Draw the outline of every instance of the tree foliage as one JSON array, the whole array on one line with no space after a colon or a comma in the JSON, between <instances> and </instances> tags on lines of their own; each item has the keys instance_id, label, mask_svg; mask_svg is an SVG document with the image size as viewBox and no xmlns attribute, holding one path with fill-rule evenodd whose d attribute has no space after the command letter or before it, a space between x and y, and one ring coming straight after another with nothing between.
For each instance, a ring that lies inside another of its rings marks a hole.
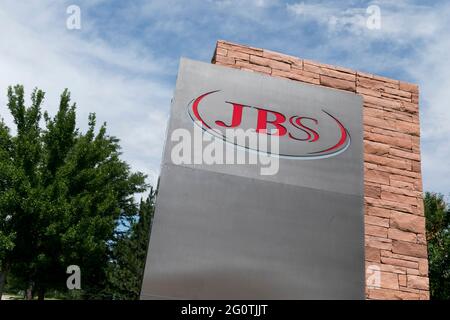
<instances>
[{"instance_id":1,"label":"tree foliage","mask_svg":"<svg viewBox=\"0 0 450 320\"><path fill-rule=\"evenodd\" d=\"M8 89L8 107L15 124L15 135L11 135L10 130L4 123L0 123L0 271L3 275L9 271L17 281L42 297L47 289L65 289L67 265L79 265L82 273L82 286L85 297L94 298L107 286L109 265L114 250L111 244L116 238L116 230L121 221L135 219L140 207L134 199L134 194L146 191L145 175L131 172L129 165L120 159L119 139L107 134L105 123L97 129L95 114L90 114L87 132L82 134L76 127L76 105L70 103L70 94L67 89L62 93L58 111L52 119L47 113L42 114L41 105L44 99L44 92L35 89L31 96L31 106L25 107L24 88L20 85ZM40 127L42 115L44 126Z\"/></svg>"},{"instance_id":2,"label":"tree foliage","mask_svg":"<svg viewBox=\"0 0 450 320\"><path fill-rule=\"evenodd\" d=\"M444 199L443 195L434 193L426 192L424 199L428 247L429 267L430 290L432 299L446 300L450 299L450 209Z\"/></svg>"}]
</instances>

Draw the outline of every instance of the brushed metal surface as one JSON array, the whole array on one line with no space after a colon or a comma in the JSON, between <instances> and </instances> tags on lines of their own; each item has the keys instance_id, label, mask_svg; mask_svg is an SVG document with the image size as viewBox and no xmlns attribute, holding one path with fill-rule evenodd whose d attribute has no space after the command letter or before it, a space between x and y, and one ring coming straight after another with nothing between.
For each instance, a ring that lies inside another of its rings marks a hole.
<instances>
[{"instance_id":1,"label":"brushed metal surface","mask_svg":"<svg viewBox=\"0 0 450 320\"><path fill-rule=\"evenodd\" d=\"M159 190L141 294L142 299L364 299L364 246L363 191L362 101L359 96L349 93L188 60L182 58L170 117L161 173ZM190 101L202 93L220 89L230 99L251 105L267 106L285 113L313 113L318 108L327 108L339 118L350 132L352 139L350 147L343 153L327 159L311 160L280 159L280 171L275 176L261 176L256 165L173 165L169 154L174 143L169 140L172 131L178 128L193 130L193 124L186 110Z\"/></svg>"}]
</instances>

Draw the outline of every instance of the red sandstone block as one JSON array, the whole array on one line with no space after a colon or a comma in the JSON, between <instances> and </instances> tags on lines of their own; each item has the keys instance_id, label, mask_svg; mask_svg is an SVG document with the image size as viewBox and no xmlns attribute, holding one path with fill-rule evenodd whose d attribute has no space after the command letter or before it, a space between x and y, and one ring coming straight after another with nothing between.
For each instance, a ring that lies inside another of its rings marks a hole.
<instances>
[{"instance_id":1,"label":"red sandstone block","mask_svg":"<svg viewBox=\"0 0 450 320\"><path fill-rule=\"evenodd\" d=\"M356 73L358 77L371 78L373 78L373 74L368 73L360 71L357 71Z\"/></svg>"},{"instance_id":2,"label":"red sandstone block","mask_svg":"<svg viewBox=\"0 0 450 320\"><path fill-rule=\"evenodd\" d=\"M387 109L388 110L396 110L405 111L408 109L404 106L402 110L402 103L409 103L407 102L390 100L388 99L373 97L373 96L363 95L364 103L369 103L371 104L380 106Z\"/></svg>"},{"instance_id":3,"label":"red sandstone block","mask_svg":"<svg viewBox=\"0 0 450 320\"><path fill-rule=\"evenodd\" d=\"M424 245L419 244L415 244L398 240L393 240L392 245L392 250L395 254L396 253L413 256L415 257L426 258L427 256L427 247Z\"/></svg>"},{"instance_id":4,"label":"red sandstone block","mask_svg":"<svg viewBox=\"0 0 450 320\"><path fill-rule=\"evenodd\" d=\"M263 52L262 57L270 59L275 60L286 63L295 65L301 68L303 67L303 60L297 57L292 56L280 53L279 53L264 49Z\"/></svg>"},{"instance_id":5,"label":"red sandstone block","mask_svg":"<svg viewBox=\"0 0 450 320\"><path fill-rule=\"evenodd\" d=\"M391 192L383 191L382 189L381 194L381 200L386 200L394 202L398 202L404 204L408 204L412 206L416 206L419 201L420 200L415 197L411 197L397 194Z\"/></svg>"},{"instance_id":6,"label":"red sandstone block","mask_svg":"<svg viewBox=\"0 0 450 320\"><path fill-rule=\"evenodd\" d=\"M387 199L379 199L367 198L365 197L364 199L368 205L370 205L386 209L394 210L402 212L410 213L415 214L417 213L417 207L415 207L409 204L386 200Z\"/></svg>"},{"instance_id":7,"label":"red sandstone block","mask_svg":"<svg viewBox=\"0 0 450 320\"><path fill-rule=\"evenodd\" d=\"M393 193L417 198L422 196L421 192L399 188L392 186L381 186L381 190Z\"/></svg>"},{"instance_id":8,"label":"red sandstone block","mask_svg":"<svg viewBox=\"0 0 450 320\"><path fill-rule=\"evenodd\" d=\"M370 225L366 225L365 228L365 233L366 235L379 237L386 238L387 236L387 234L388 228L381 227L377 226Z\"/></svg>"},{"instance_id":9,"label":"red sandstone block","mask_svg":"<svg viewBox=\"0 0 450 320\"><path fill-rule=\"evenodd\" d=\"M369 289L368 291L368 295L369 299L382 300L419 300L420 296L419 294L407 292L403 292L398 290L389 289L385 289L381 288L382 289Z\"/></svg>"},{"instance_id":10,"label":"red sandstone block","mask_svg":"<svg viewBox=\"0 0 450 320\"><path fill-rule=\"evenodd\" d=\"M216 47L216 55L218 55L227 56L228 50L223 48L218 47L217 49Z\"/></svg>"},{"instance_id":11,"label":"red sandstone block","mask_svg":"<svg viewBox=\"0 0 450 320\"><path fill-rule=\"evenodd\" d=\"M381 98L381 92L377 90L374 90L362 87L357 85L356 90L356 92L361 94L363 95L367 95Z\"/></svg>"},{"instance_id":12,"label":"red sandstone block","mask_svg":"<svg viewBox=\"0 0 450 320\"><path fill-rule=\"evenodd\" d=\"M414 185L413 183L402 181L400 181L393 179L390 176L390 185L394 187L401 188L409 190L415 190Z\"/></svg>"},{"instance_id":13,"label":"red sandstone block","mask_svg":"<svg viewBox=\"0 0 450 320\"><path fill-rule=\"evenodd\" d=\"M385 250L381 250L381 256L386 257L398 259L403 260L410 261L418 263L421 259L421 258L405 255L394 253L390 252L392 251ZM390 239L388 239L392 241L394 240ZM405 270L406 272L406 269Z\"/></svg>"},{"instance_id":14,"label":"red sandstone block","mask_svg":"<svg viewBox=\"0 0 450 320\"><path fill-rule=\"evenodd\" d=\"M418 268L418 264L419 263L410 261L398 259L386 257L381 257L381 262L384 264L390 265L403 267L406 268Z\"/></svg>"},{"instance_id":15,"label":"red sandstone block","mask_svg":"<svg viewBox=\"0 0 450 320\"><path fill-rule=\"evenodd\" d=\"M290 71L291 67L291 65L290 64L262 57L250 55L250 61L251 63L269 67L273 69L275 69L285 71Z\"/></svg>"},{"instance_id":16,"label":"red sandstone block","mask_svg":"<svg viewBox=\"0 0 450 320\"><path fill-rule=\"evenodd\" d=\"M418 94L418 85L401 81L400 80L399 87L401 90L409 92Z\"/></svg>"},{"instance_id":17,"label":"red sandstone block","mask_svg":"<svg viewBox=\"0 0 450 320\"><path fill-rule=\"evenodd\" d=\"M391 215L391 210L387 209L379 208L380 207L367 206L366 210L365 211L366 215L379 217L384 218L389 218Z\"/></svg>"},{"instance_id":18,"label":"red sandstone block","mask_svg":"<svg viewBox=\"0 0 450 320\"><path fill-rule=\"evenodd\" d=\"M356 87L355 82L330 77L322 75L320 75L320 84L326 86L338 89L355 92L356 91Z\"/></svg>"},{"instance_id":19,"label":"red sandstone block","mask_svg":"<svg viewBox=\"0 0 450 320\"><path fill-rule=\"evenodd\" d=\"M389 185L390 181L389 178L389 174L381 171L375 170L366 170L364 176L365 181Z\"/></svg>"},{"instance_id":20,"label":"red sandstone block","mask_svg":"<svg viewBox=\"0 0 450 320\"><path fill-rule=\"evenodd\" d=\"M420 275L419 270L416 268L407 268L407 275L411 275L418 276Z\"/></svg>"},{"instance_id":21,"label":"red sandstone block","mask_svg":"<svg viewBox=\"0 0 450 320\"><path fill-rule=\"evenodd\" d=\"M322 73L321 68L318 66L310 63L304 60L303 63L303 70L309 72L314 73L318 75Z\"/></svg>"},{"instance_id":22,"label":"red sandstone block","mask_svg":"<svg viewBox=\"0 0 450 320\"><path fill-rule=\"evenodd\" d=\"M411 114L418 114L418 104L413 102L409 102L403 101L402 100L400 108L397 110L402 111L403 111L407 112Z\"/></svg>"},{"instance_id":23,"label":"red sandstone block","mask_svg":"<svg viewBox=\"0 0 450 320\"><path fill-rule=\"evenodd\" d=\"M419 216L405 213L392 211L390 218L390 227L398 229L404 231L416 233L424 233L425 229L425 219L423 216Z\"/></svg>"},{"instance_id":24,"label":"red sandstone block","mask_svg":"<svg viewBox=\"0 0 450 320\"><path fill-rule=\"evenodd\" d=\"M378 170L392 174L396 175L396 176L400 175L404 175L403 176L415 179L419 179L420 177L421 176L417 173L412 171L403 170L379 165L377 169Z\"/></svg>"},{"instance_id":25,"label":"red sandstone block","mask_svg":"<svg viewBox=\"0 0 450 320\"><path fill-rule=\"evenodd\" d=\"M399 275L399 285L405 287L406 287L407 283L407 279L406 275Z\"/></svg>"},{"instance_id":26,"label":"red sandstone block","mask_svg":"<svg viewBox=\"0 0 450 320\"><path fill-rule=\"evenodd\" d=\"M420 173L421 171L421 163L418 161L413 160L412 163L412 171L415 172Z\"/></svg>"},{"instance_id":27,"label":"red sandstone block","mask_svg":"<svg viewBox=\"0 0 450 320\"><path fill-rule=\"evenodd\" d=\"M235 64L235 59L231 57L227 57L219 55L216 55L215 60L216 64L233 65Z\"/></svg>"},{"instance_id":28,"label":"red sandstone block","mask_svg":"<svg viewBox=\"0 0 450 320\"><path fill-rule=\"evenodd\" d=\"M380 287L382 288L389 289L393 289L398 290L399 288L398 275L399 274L387 272L381 271L380 274Z\"/></svg>"},{"instance_id":29,"label":"red sandstone block","mask_svg":"<svg viewBox=\"0 0 450 320\"><path fill-rule=\"evenodd\" d=\"M382 98L387 99L394 101L407 102L411 102L411 98L407 98L390 94L382 92Z\"/></svg>"},{"instance_id":30,"label":"red sandstone block","mask_svg":"<svg viewBox=\"0 0 450 320\"><path fill-rule=\"evenodd\" d=\"M247 62L238 60L236 63L237 66L241 67L241 69L246 69L251 70L262 73L267 74L271 74L271 69L268 67L266 67L249 63Z\"/></svg>"},{"instance_id":31,"label":"red sandstone block","mask_svg":"<svg viewBox=\"0 0 450 320\"><path fill-rule=\"evenodd\" d=\"M299 68L293 65L291 69L291 73L292 72L296 74L300 75L304 77L316 79L319 79L319 75L315 73L306 71Z\"/></svg>"},{"instance_id":32,"label":"red sandstone block","mask_svg":"<svg viewBox=\"0 0 450 320\"><path fill-rule=\"evenodd\" d=\"M376 262L380 262L380 249L367 246L365 248L365 260L367 261Z\"/></svg>"},{"instance_id":33,"label":"red sandstone block","mask_svg":"<svg viewBox=\"0 0 450 320\"><path fill-rule=\"evenodd\" d=\"M417 153L412 151L405 151L393 148L392 147L389 151L389 154L395 158L400 158L412 160L416 161L420 161L420 154Z\"/></svg>"},{"instance_id":34,"label":"red sandstone block","mask_svg":"<svg viewBox=\"0 0 450 320\"><path fill-rule=\"evenodd\" d=\"M387 238L378 237L367 235L365 235L365 245L370 247L377 248L383 250L391 250L392 248L392 240Z\"/></svg>"},{"instance_id":35,"label":"red sandstone block","mask_svg":"<svg viewBox=\"0 0 450 320\"><path fill-rule=\"evenodd\" d=\"M363 120L366 125L370 126L387 130L396 130L398 120L388 119L384 119L368 116L364 116Z\"/></svg>"},{"instance_id":36,"label":"red sandstone block","mask_svg":"<svg viewBox=\"0 0 450 320\"><path fill-rule=\"evenodd\" d=\"M400 240L408 242L416 243L417 241L417 237L415 233L401 231L401 230L390 228L388 231L388 238L395 240Z\"/></svg>"},{"instance_id":37,"label":"red sandstone block","mask_svg":"<svg viewBox=\"0 0 450 320\"><path fill-rule=\"evenodd\" d=\"M306 77L299 74L295 73L291 71L289 72L280 70L272 69L272 76L275 76L303 82L315 84L319 84L319 80L317 79Z\"/></svg>"},{"instance_id":38,"label":"red sandstone block","mask_svg":"<svg viewBox=\"0 0 450 320\"><path fill-rule=\"evenodd\" d=\"M348 73L343 72L331 69L325 68L321 68L321 74L323 74L323 75L335 78L349 81L354 82L356 81L356 77L354 74Z\"/></svg>"},{"instance_id":39,"label":"red sandstone block","mask_svg":"<svg viewBox=\"0 0 450 320\"><path fill-rule=\"evenodd\" d=\"M381 156L370 154L365 154L364 156L364 160L368 162L376 164L390 167L395 168L407 170L411 170L412 165L410 160L404 159L402 160L389 158L385 156Z\"/></svg>"},{"instance_id":40,"label":"red sandstone block","mask_svg":"<svg viewBox=\"0 0 450 320\"><path fill-rule=\"evenodd\" d=\"M412 140L410 136L404 138L388 136L386 131L381 129L380 133L370 132L364 132L364 139L372 141L386 144L409 150L412 149ZM386 135L383 135L382 132L386 132ZM375 131L377 130L372 130Z\"/></svg>"},{"instance_id":41,"label":"red sandstone block","mask_svg":"<svg viewBox=\"0 0 450 320\"><path fill-rule=\"evenodd\" d=\"M383 218L375 216L369 215L365 215L364 219L366 224L384 227L389 227L390 222L388 218Z\"/></svg>"},{"instance_id":42,"label":"red sandstone block","mask_svg":"<svg viewBox=\"0 0 450 320\"><path fill-rule=\"evenodd\" d=\"M408 275L407 278L407 286L411 288L426 290L430 289L429 288L429 284L428 279L427 277L416 276L412 275Z\"/></svg>"},{"instance_id":43,"label":"red sandstone block","mask_svg":"<svg viewBox=\"0 0 450 320\"><path fill-rule=\"evenodd\" d=\"M364 195L367 197L378 199L381 197L381 190L380 186L376 186L370 185L365 184L364 190L365 188Z\"/></svg>"},{"instance_id":44,"label":"red sandstone block","mask_svg":"<svg viewBox=\"0 0 450 320\"><path fill-rule=\"evenodd\" d=\"M263 50L258 48L251 47L225 41L221 40L220 39L217 43L217 47L220 47L226 49L254 55L258 55L262 56Z\"/></svg>"},{"instance_id":45,"label":"red sandstone block","mask_svg":"<svg viewBox=\"0 0 450 320\"><path fill-rule=\"evenodd\" d=\"M420 290L420 300L430 300L430 294L428 290Z\"/></svg>"},{"instance_id":46,"label":"red sandstone block","mask_svg":"<svg viewBox=\"0 0 450 320\"><path fill-rule=\"evenodd\" d=\"M240 51L229 50L227 56L246 61L249 61L250 57L251 56L247 53L239 52Z\"/></svg>"},{"instance_id":47,"label":"red sandstone block","mask_svg":"<svg viewBox=\"0 0 450 320\"><path fill-rule=\"evenodd\" d=\"M418 263L419 270L419 274L424 276L428 276L429 267L428 260L429 259L420 259Z\"/></svg>"}]
</instances>

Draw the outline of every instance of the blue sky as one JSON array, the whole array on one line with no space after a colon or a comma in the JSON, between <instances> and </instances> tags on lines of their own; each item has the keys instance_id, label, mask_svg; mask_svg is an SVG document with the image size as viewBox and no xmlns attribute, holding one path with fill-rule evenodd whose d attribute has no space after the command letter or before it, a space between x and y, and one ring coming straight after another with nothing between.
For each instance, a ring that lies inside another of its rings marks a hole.
<instances>
[{"instance_id":1,"label":"blue sky","mask_svg":"<svg viewBox=\"0 0 450 320\"><path fill-rule=\"evenodd\" d=\"M44 107L53 113L56 109L59 95L65 87L69 88L78 106L78 123L81 128L86 128L88 111L96 112L99 120L108 122L109 132L121 138L125 160L135 169L149 174L149 182L154 183L158 174L169 107L175 82L179 58L182 56L209 62L213 53L216 40L222 39L281 52L326 63L339 65L420 84L423 172L425 189L450 195L450 107L450 65L447 60L450 49L450 34L449 29L450 3L443 1L294 1L260 0L126 1L112 0L30 1L2 0L0 6L0 115L9 125L11 121L5 106L7 85L23 83L29 94L36 85L48 93ZM67 7L74 4L81 8L81 30L66 29ZM381 30L371 30L366 27L368 5L378 5L381 10Z\"/></svg>"}]
</instances>

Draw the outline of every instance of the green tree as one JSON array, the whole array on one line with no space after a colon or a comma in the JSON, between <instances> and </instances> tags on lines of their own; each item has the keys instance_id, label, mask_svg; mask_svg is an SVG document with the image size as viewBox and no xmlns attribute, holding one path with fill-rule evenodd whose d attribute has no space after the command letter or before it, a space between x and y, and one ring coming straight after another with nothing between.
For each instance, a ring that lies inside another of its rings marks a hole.
<instances>
[{"instance_id":1,"label":"green tree","mask_svg":"<svg viewBox=\"0 0 450 320\"><path fill-rule=\"evenodd\" d=\"M434 299L446 300L450 299L450 210L444 199L443 195L434 193L426 192L424 199L428 247L429 269L430 288L431 298Z\"/></svg>"},{"instance_id":2,"label":"green tree","mask_svg":"<svg viewBox=\"0 0 450 320\"><path fill-rule=\"evenodd\" d=\"M83 135L76 127L76 105L70 103L70 93L66 90L62 93L57 114L52 118L44 112L45 127L41 129L41 105L45 94L36 88L31 97L31 107L25 107L24 92L22 85L8 88L8 107L14 120L17 133L11 137L3 124L0 133L0 167L8 169L0 177L0 187L3 192L0 198L1 241L7 244L0 253L2 271L10 271L28 290L30 298L35 292L41 300L49 288L65 290L66 268L70 265L77 265L81 268L83 292L87 298L95 298L106 285L108 264L111 254L111 246L119 221L132 218L139 209L133 197L135 193L143 192L147 187L144 174L132 173L128 165L120 159L119 139L106 134L106 123L96 130L96 119L94 114L89 115L89 128Z\"/></svg>"},{"instance_id":3,"label":"green tree","mask_svg":"<svg viewBox=\"0 0 450 320\"><path fill-rule=\"evenodd\" d=\"M138 217L132 221L130 226L123 232L118 232L116 241L113 246L113 252L108 275L108 290L109 294L112 299L131 300L137 300L140 294L150 233L154 210L154 203L155 193L152 188L149 195L145 201L141 200Z\"/></svg>"}]
</instances>

